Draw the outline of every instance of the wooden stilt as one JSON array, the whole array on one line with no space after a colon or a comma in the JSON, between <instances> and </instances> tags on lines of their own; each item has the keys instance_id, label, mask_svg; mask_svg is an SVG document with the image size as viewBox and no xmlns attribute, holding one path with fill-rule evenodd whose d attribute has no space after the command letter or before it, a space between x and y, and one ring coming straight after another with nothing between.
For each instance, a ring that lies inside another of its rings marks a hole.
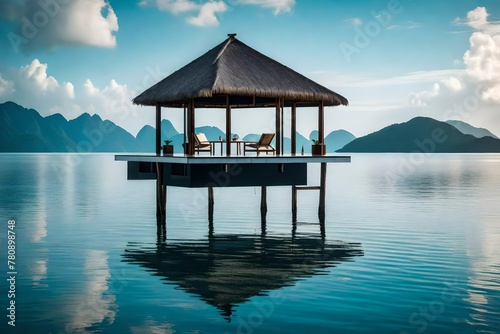
<instances>
[{"instance_id":1,"label":"wooden stilt","mask_svg":"<svg viewBox=\"0 0 500 334\"><path fill-rule=\"evenodd\" d=\"M266 220L267 212L267 188L266 186L262 186L261 189L261 207L260 205L261 213L261 219L263 224L265 224Z\"/></svg>"},{"instance_id":2,"label":"wooden stilt","mask_svg":"<svg viewBox=\"0 0 500 334\"><path fill-rule=\"evenodd\" d=\"M319 204L318 213L319 219L321 224L324 224L325 220L325 216L326 196L326 180L327 164L325 163L321 163L320 180L320 189Z\"/></svg>"},{"instance_id":3,"label":"wooden stilt","mask_svg":"<svg viewBox=\"0 0 500 334\"><path fill-rule=\"evenodd\" d=\"M163 165L159 163L156 163L157 177L157 185L156 189L157 197L156 203L157 209L157 236L159 241L166 239L166 193L167 187L163 183Z\"/></svg>"},{"instance_id":4,"label":"wooden stilt","mask_svg":"<svg viewBox=\"0 0 500 334\"><path fill-rule=\"evenodd\" d=\"M208 217L209 223L213 223L214 205L214 196L213 187L208 187Z\"/></svg>"},{"instance_id":5,"label":"wooden stilt","mask_svg":"<svg viewBox=\"0 0 500 334\"><path fill-rule=\"evenodd\" d=\"M297 222L297 190L296 186L292 186L292 222L295 223ZM296 226L295 227L296 229Z\"/></svg>"}]
</instances>

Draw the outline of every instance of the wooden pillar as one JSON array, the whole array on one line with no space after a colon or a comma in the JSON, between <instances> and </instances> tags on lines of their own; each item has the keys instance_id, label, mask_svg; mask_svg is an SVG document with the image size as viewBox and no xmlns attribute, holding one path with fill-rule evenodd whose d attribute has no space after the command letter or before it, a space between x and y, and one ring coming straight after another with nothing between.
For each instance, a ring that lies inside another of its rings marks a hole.
<instances>
[{"instance_id":1,"label":"wooden pillar","mask_svg":"<svg viewBox=\"0 0 500 334\"><path fill-rule=\"evenodd\" d=\"M160 103L157 103L156 106L156 151L156 155L160 155L161 147L161 107Z\"/></svg>"},{"instance_id":2,"label":"wooden pillar","mask_svg":"<svg viewBox=\"0 0 500 334\"><path fill-rule=\"evenodd\" d=\"M275 137L276 139L276 154L279 155L281 154L281 120L280 122L281 107L280 109L281 99L277 97L276 102L276 113L275 111L276 117L275 115L276 121L275 125L276 133Z\"/></svg>"},{"instance_id":3,"label":"wooden pillar","mask_svg":"<svg viewBox=\"0 0 500 334\"><path fill-rule=\"evenodd\" d=\"M295 223L297 222L297 189L295 185L293 185L292 188L292 222Z\"/></svg>"},{"instance_id":4,"label":"wooden pillar","mask_svg":"<svg viewBox=\"0 0 500 334\"><path fill-rule=\"evenodd\" d=\"M326 180L327 164L325 163L321 163L320 180L320 189L318 215L321 224L324 224L325 220L326 198Z\"/></svg>"},{"instance_id":5,"label":"wooden pillar","mask_svg":"<svg viewBox=\"0 0 500 334\"><path fill-rule=\"evenodd\" d=\"M208 187L208 218L210 223L213 223L214 205L214 196L213 187Z\"/></svg>"},{"instance_id":6,"label":"wooden pillar","mask_svg":"<svg viewBox=\"0 0 500 334\"><path fill-rule=\"evenodd\" d=\"M324 144L324 104L322 100L319 105L318 116L318 140L320 144Z\"/></svg>"},{"instance_id":7,"label":"wooden pillar","mask_svg":"<svg viewBox=\"0 0 500 334\"><path fill-rule=\"evenodd\" d=\"M284 154L284 139L285 135L284 122L284 107L285 101L283 100L281 104L281 154Z\"/></svg>"},{"instance_id":8,"label":"wooden pillar","mask_svg":"<svg viewBox=\"0 0 500 334\"><path fill-rule=\"evenodd\" d=\"M291 112L291 154L294 155L296 154L296 104L295 101L292 105Z\"/></svg>"},{"instance_id":9,"label":"wooden pillar","mask_svg":"<svg viewBox=\"0 0 500 334\"><path fill-rule=\"evenodd\" d=\"M187 109L185 104L184 103L183 110L183 120L184 118L183 125L183 146L184 152L182 153L186 154L188 152L187 147L187 123L186 125L187 117Z\"/></svg>"},{"instance_id":10,"label":"wooden pillar","mask_svg":"<svg viewBox=\"0 0 500 334\"><path fill-rule=\"evenodd\" d=\"M163 165L159 163L156 163L157 179L156 196L157 218L157 232L158 240L166 236L166 193L167 187L163 183Z\"/></svg>"},{"instance_id":11,"label":"wooden pillar","mask_svg":"<svg viewBox=\"0 0 500 334\"><path fill-rule=\"evenodd\" d=\"M261 212L261 217L262 223L265 223L266 221L267 209L267 188L266 186L262 186L261 189L261 204L260 208Z\"/></svg>"},{"instance_id":12,"label":"wooden pillar","mask_svg":"<svg viewBox=\"0 0 500 334\"><path fill-rule=\"evenodd\" d=\"M187 137L188 143L188 147L187 154L192 155L194 154L194 145L195 123L195 114L194 99L190 99L188 105L187 121L188 125Z\"/></svg>"},{"instance_id":13,"label":"wooden pillar","mask_svg":"<svg viewBox=\"0 0 500 334\"><path fill-rule=\"evenodd\" d=\"M231 108L229 98L229 96L226 96L226 155L229 156L231 155Z\"/></svg>"}]
</instances>

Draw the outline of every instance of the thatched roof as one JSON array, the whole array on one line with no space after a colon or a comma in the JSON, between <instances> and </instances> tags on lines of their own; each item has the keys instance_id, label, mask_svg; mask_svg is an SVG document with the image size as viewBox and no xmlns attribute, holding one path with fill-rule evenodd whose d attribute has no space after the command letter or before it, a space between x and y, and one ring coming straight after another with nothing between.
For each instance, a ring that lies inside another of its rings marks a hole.
<instances>
[{"instance_id":1,"label":"thatched roof","mask_svg":"<svg viewBox=\"0 0 500 334\"><path fill-rule=\"evenodd\" d=\"M159 103L164 106L181 106L186 100L194 98L197 104L207 107L216 107L225 105L225 96L230 95L231 104L237 106L264 106L272 103L277 98L284 98L287 105L293 102L316 105L323 100L324 106L348 105L348 100L342 96L320 85L289 68L253 49L240 41L232 34L229 38L206 53L154 85L132 100L134 104L145 105L155 105Z\"/></svg>"}]
</instances>

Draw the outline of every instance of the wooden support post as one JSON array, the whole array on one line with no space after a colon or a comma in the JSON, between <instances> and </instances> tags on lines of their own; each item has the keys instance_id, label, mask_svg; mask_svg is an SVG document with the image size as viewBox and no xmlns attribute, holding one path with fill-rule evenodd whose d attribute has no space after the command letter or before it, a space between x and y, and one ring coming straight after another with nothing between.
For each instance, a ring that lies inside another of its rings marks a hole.
<instances>
[{"instance_id":1,"label":"wooden support post","mask_svg":"<svg viewBox=\"0 0 500 334\"><path fill-rule=\"evenodd\" d=\"M321 163L320 180L320 187L319 204L318 213L319 219L321 224L324 224L325 220L326 197L326 180L327 164L325 163Z\"/></svg>"},{"instance_id":2,"label":"wooden support post","mask_svg":"<svg viewBox=\"0 0 500 334\"><path fill-rule=\"evenodd\" d=\"M229 156L231 155L231 108L229 98L229 96L226 96L226 155Z\"/></svg>"},{"instance_id":3,"label":"wooden support post","mask_svg":"<svg viewBox=\"0 0 500 334\"><path fill-rule=\"evenodd\" d=\"M285 101L283 100L281 104L281 154L284 154L284 139L285 135L284 122L284 107Z\"/></svg>"},{"instance_id":4,"label":"wooden support post","mask_svg":"<svg viewBox=\"0 0 500 334\"><path fill-rule=\"evenodd\" d=\"M275 116L276 120L275 124L276 134L275 136L276 140L276 153L277 155L281 155L281 130L282 132L280 118L281 110L280 106L281 100L282 99L278 98L276 100L276 109Z\"/></svg>"},{"instance_id":5,"label":"wooden support post","mask_svg":"<svg viewBox=\"0 0 500 334\"><path fill-rule=\"evenodd\" d=\"M194 146L195 124L195 112L194 99L190 99L188 104L187 125L188 129L187 133L188 147L187 154L192 155L194 155Z\"/></svg>"},{"instance_id":6,"label":"wooden support post","mask_svg":"<svg viewBox=\"0 0 500 334\"><path fill-rule=\"evenodd\" d=\"M318 115L318 140L320 144L324 144L324 105L323 101L321 101L319 106Z\"/></svg>"},{"instance_id":7,"label":"wooden support post","mask_svg":"<svg viewBox=\"0 0 500 334\"><path fill-rule=\"evenodd\" d=\"M292 222L295 223L297 222L297 189L295 185L293 185L292 188Z\"/></svg>"},{"instance_id":8,"label":"wooden support post","mask_svg":"<svg viewBox=\"0 0 500 334\"><path fill-rule=\"evenodd\" d=\"M292 105L291 112L291 154L294 155L296 154L296 104L295 101Z\"/></svg>"},{"instance_id":9,"label":"wooden support post","mask_svg":"<svg viewBox=\"0 0 500 334\"><path fill-rule=\"evenodd\" d=\"M156 195L157 217L157 234L158 240L166 238L166 193L167 187L163 183L163 165L159 163L156 163L157 179Z\"/></svg>"},{"instance_id":10,"label":"wooden support post","mask_svg":"<svg viewBox=\"0 0 500 334\"><path fill-rule=\"evenodd\" d=\"M156 146L156 155L160 155L161 147L161 107L160 103L157 103L156 106L156 142L155 140Z\"/></svg>"},{"instance_id":11,"label":"wooden support post","mask_svg":"<svg viewBox=\"0 0 500 334\"><path fill-rule=\"evenodd\" d=\"M187 154L188 150L187 145L187 131L188 133L187 126L187 109L185 104L184 103L183 110L183 116L184 120L183 127L183 146L184 154Z\"/></svg>"},{"instance_id":12,"label":"wooden support post","mask_svg":"<svg viewBox=\"0 0 500 334\"><path fill-rule=\"evenodd\" d=\"M208 187L208 218L210 223L213 223L214 207L214 196L213 187Z\"/></svg>"},{"instance_id":13,"label":"wooden support post","mask_svg":"<svg viewBox=\"0 0 500 334\"><path fill-rule=\"evenodd\" d=\"M261 220L264 225L266 221L267 209L267 188L266 186L262 186L261 189L261 204L260 208L261 212Z\"/></svg>"}]
</instances>

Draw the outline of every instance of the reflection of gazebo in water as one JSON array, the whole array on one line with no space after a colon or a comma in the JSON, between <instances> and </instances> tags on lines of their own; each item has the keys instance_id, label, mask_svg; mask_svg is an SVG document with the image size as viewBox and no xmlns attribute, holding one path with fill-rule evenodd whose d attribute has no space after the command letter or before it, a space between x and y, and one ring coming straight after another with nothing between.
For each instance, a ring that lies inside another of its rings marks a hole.
<instances>
[{"instance_id":1,"label":"reflection of gazebo in water","mask_svg":"<svg viewBox=\"0 0 500 334\"><path fill-rule=\"evenodd\" d=\"M137 264L145 268L154 275L162 277L166 284L176 284L182 289L200 297L200 299L217 308L229 321L234 307L247 301L254 296L261 296L272 290L294 285L298 280L325 273L327 269L348 261L353 261L355 256L364 256L360 244L340 242L327 242L322 238L314 238L303 236L279 237L248 235L221 235L202 240L188 240L176 242L160 243L154 249L150 245L130 244L123 255L125 262Z\"/></svg>"},{"instance_id":2,"label":"reflection of gazebo in water","mask_svg":"<svg viewBox=\"0 0 500 334\"><path fill-rule=\"evenodd\" d=\"M261 209L263 220L267 211L266 186L292 186L292 209L294 220L296 216L297 190L308 190L315 189L320 191L318 212L320 221L325 221L326 163L350 162L350 157L325 155L324 145L325 125L324 108L328 106L348 105L347 99L253 49L238 40L235 34L229 34L229 38L204 54L143 92L132 101L136 104L156 107L156 155L116 156L116 160L128 161L128 179L157 179L157 216L164 220L166 215L165 207L167 186L193 187L208 187L209 212L213 210L213 187L261 186ZM276 155L236 156L231 154L231 111L235 108L247 108L251 113L252 108L275 108L275 141ZM223 108L226 112L225 140L226 146L226 156L194 156L195 134L195 108ZM184 109L184 139L186 151L182 155L160 156L161 138L161 107ZM316 107L318 111L318 139L322 156L296 155L296 111L298 107ZM284 108L291 108L291 155L284 155ZM321 177L319 186L307 187L307 163L321 163Z\"/></svg>"}]
</instances>

